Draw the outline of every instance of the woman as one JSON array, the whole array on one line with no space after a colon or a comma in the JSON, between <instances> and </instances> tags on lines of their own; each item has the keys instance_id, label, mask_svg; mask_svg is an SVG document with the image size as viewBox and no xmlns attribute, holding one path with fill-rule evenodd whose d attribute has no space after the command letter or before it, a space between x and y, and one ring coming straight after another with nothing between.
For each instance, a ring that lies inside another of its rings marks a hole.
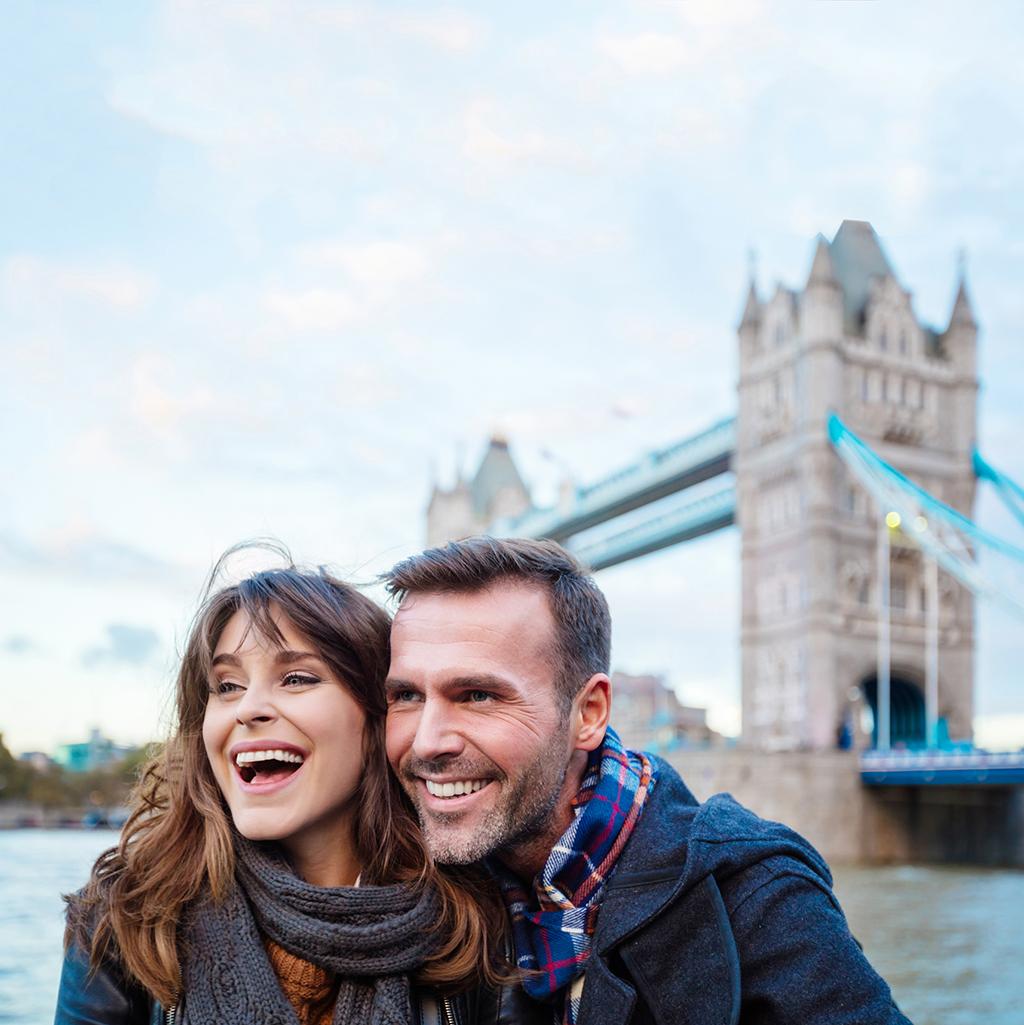
<instances>
[{"instance_id":1,"label":"woman","mask_svg":"<svg viewBox=\"0 0 1024 1025\"><path fill-rule=\"evenodd\" d=\"M85 890L69 899L67 947L55 1023L290 1023L459 1021L467 1016L450 996L431 997L408 981L450 995L480 978L496 981L489 954L504 925L503 911L465 878L457 886L430 865L418 829L386 764L383 739L389 620L371 600L327 574L289 568L260 572L207 598L192 625L177 681L175 731L136 789L133 812L116 847L99 857Z\"/></svg>"}]
</instances>

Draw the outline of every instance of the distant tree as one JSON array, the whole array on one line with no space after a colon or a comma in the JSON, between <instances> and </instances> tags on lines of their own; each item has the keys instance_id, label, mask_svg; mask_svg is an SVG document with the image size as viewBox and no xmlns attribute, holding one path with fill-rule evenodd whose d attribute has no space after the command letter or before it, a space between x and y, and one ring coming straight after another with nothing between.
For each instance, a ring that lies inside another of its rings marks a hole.
<instances>
[{"instance_id":1,"label":"distant tree","mask_svg":"<svg viewBox=\"0 0 1024 1025\"><path fill-rule=\"evenodd\" d=\"M0 733L0 800L17 800L25 798L33 769L29 766L19 762L9 750L4 742L2 733Z\"/></svg>"}]
</instances>

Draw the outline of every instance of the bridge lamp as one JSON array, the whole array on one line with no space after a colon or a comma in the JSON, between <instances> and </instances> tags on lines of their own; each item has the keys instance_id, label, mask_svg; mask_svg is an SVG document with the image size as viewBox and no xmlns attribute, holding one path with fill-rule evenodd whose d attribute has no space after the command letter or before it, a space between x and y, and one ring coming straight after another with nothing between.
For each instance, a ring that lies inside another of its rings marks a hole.
<instances>
[{"instance_id":1,"label":"bridge lamp","mask_svg":"<svg viewBox=\"0 0 1024 1025\"><path fill-rule=\"evenodd\" d=\"M914 530L918 533L923 533L927 530L928 524L926 517L922 515L918 515L913 521Z\"/></svg>"},{"instance_id":2,"label":"bridge lamp","mask_svg":"<svg viewBox=\"0 0 1024 1025\"><path fill-rule=\"evenodd\" d=\"M902 519L899 513L894 510L887 513L885 517L885 522L891 531L899 528L902 522Z\"/></svg>"}]
</instances>

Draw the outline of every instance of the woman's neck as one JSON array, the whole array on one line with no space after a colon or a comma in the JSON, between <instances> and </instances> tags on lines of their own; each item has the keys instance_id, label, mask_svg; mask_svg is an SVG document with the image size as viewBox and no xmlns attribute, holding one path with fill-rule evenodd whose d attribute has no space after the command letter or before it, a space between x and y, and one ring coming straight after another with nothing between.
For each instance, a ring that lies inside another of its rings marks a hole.
<instances>
[{"instance_id":1,"label":"woman's neck","mask_svg":"<svg viewBox=\"0 0 1024 1025\"><path fill-rule=\"evenodd\" d=\"M361 864L356 854L350 832L341 837L336 830L321 832L312 830L280 841L296 874L312 885L323 887L354 886L361 871Z\"/></svg>"}]
</instances>

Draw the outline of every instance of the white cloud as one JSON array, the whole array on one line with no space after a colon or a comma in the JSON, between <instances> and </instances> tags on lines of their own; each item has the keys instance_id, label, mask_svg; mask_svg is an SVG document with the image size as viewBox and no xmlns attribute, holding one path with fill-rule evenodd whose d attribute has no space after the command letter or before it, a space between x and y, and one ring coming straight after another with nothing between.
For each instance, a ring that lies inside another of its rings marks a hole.
<instances>
[{"instance_id":1,"label":"white cloud","mask_svg":"<svg viewBox=\"0 0 1024 1025\"><path fill-rule=\"evenodd\" d=\"M155 294L156 284L151 276L128 266L85 266L58 262L31 255L17 255L7 259L0 270L0 292L6 305L14 308L48 306L61 301L84 301L116 311L134 311L146 306Z\"/></svg>"},{"instance_id":2,"label":"white cloud","mask_svg":"<svg viewBox=\"0 0 1024 1025\"><path fill-rule=\"evenodd\" d=\"M492 168L541 162L572 167L583 167L587 162L582 151L567 134L559 136L539 129L531 121L517 115L491 98L479 97L470 101L465 109L462 120L462 151L469 159Z\"/></svg>"},{"instance_id":3,"label":"white cloud","mask_svg":"<svg viewBox=\"0 0 1024 1025\"><path fill-rule=\"evenodd\" d=\"M664 75L677 71L694 61L694 46L681 36L654 32L645 32L633 35L608 36L599 41L599 50L609 57L624 71L632 75Z\"/></svg>"},{"instance_id":4,"label":"white cloud","mask_svg":"<svg viewBox=\"0 0 1024 1025\"><path fill-rule=\"evenodd\" d=\"M297 254L300 262L316 268L342 271L357 284L368 287L389 287L406 285L424 277L431 267L431 261L424 247L408 241L390 241L386 240L364 243L342 242L320 242L302 246Z\"/></svg>"},{"instance_id":5,"label":"white cloud","mask_svg":"<svg viewBox=\"0 0 1024 1025\"><path fill-rule=\"evenodd\" d=\"M128 375L129 385L128 399L129 411L137 423L145 427L164 444L172 454L183 455L188 447L187 439L195 425L195 418L213 409L213 395L205 385L192 383L182 384L175 383L175 366L169 358L160 353L150 352L137 357L130 366Z\"/></svg>"},{"instance_id":6,"label":"white cloud","mask_svg":"<svg viewBox=\"0 0 1024 1025\"><path fill-rule=\"evenodd\" d=\"M328 332L338 330L352 323L359 311L359 306L348 291L336 289L316 288L296 289L298 290L276 289L269 292L265 299L265 308L272 314L280 319L289 329L300 332Z\"/></svg>"},{"instance_id":7,"label":"white cloud","mask_svg":"<svg viewBox=\"0 0 1024 1025\"><path fill-rule=\"evenodd\" d=\"M465 53L477 48L485 35L484 25L480 20L456 11L433 11L429 14L421 15L408 14L389 16L381 14L382 27L392 28L409 36L423 40L446 51L457 53Z\"/></svg>"}]
</instances>

